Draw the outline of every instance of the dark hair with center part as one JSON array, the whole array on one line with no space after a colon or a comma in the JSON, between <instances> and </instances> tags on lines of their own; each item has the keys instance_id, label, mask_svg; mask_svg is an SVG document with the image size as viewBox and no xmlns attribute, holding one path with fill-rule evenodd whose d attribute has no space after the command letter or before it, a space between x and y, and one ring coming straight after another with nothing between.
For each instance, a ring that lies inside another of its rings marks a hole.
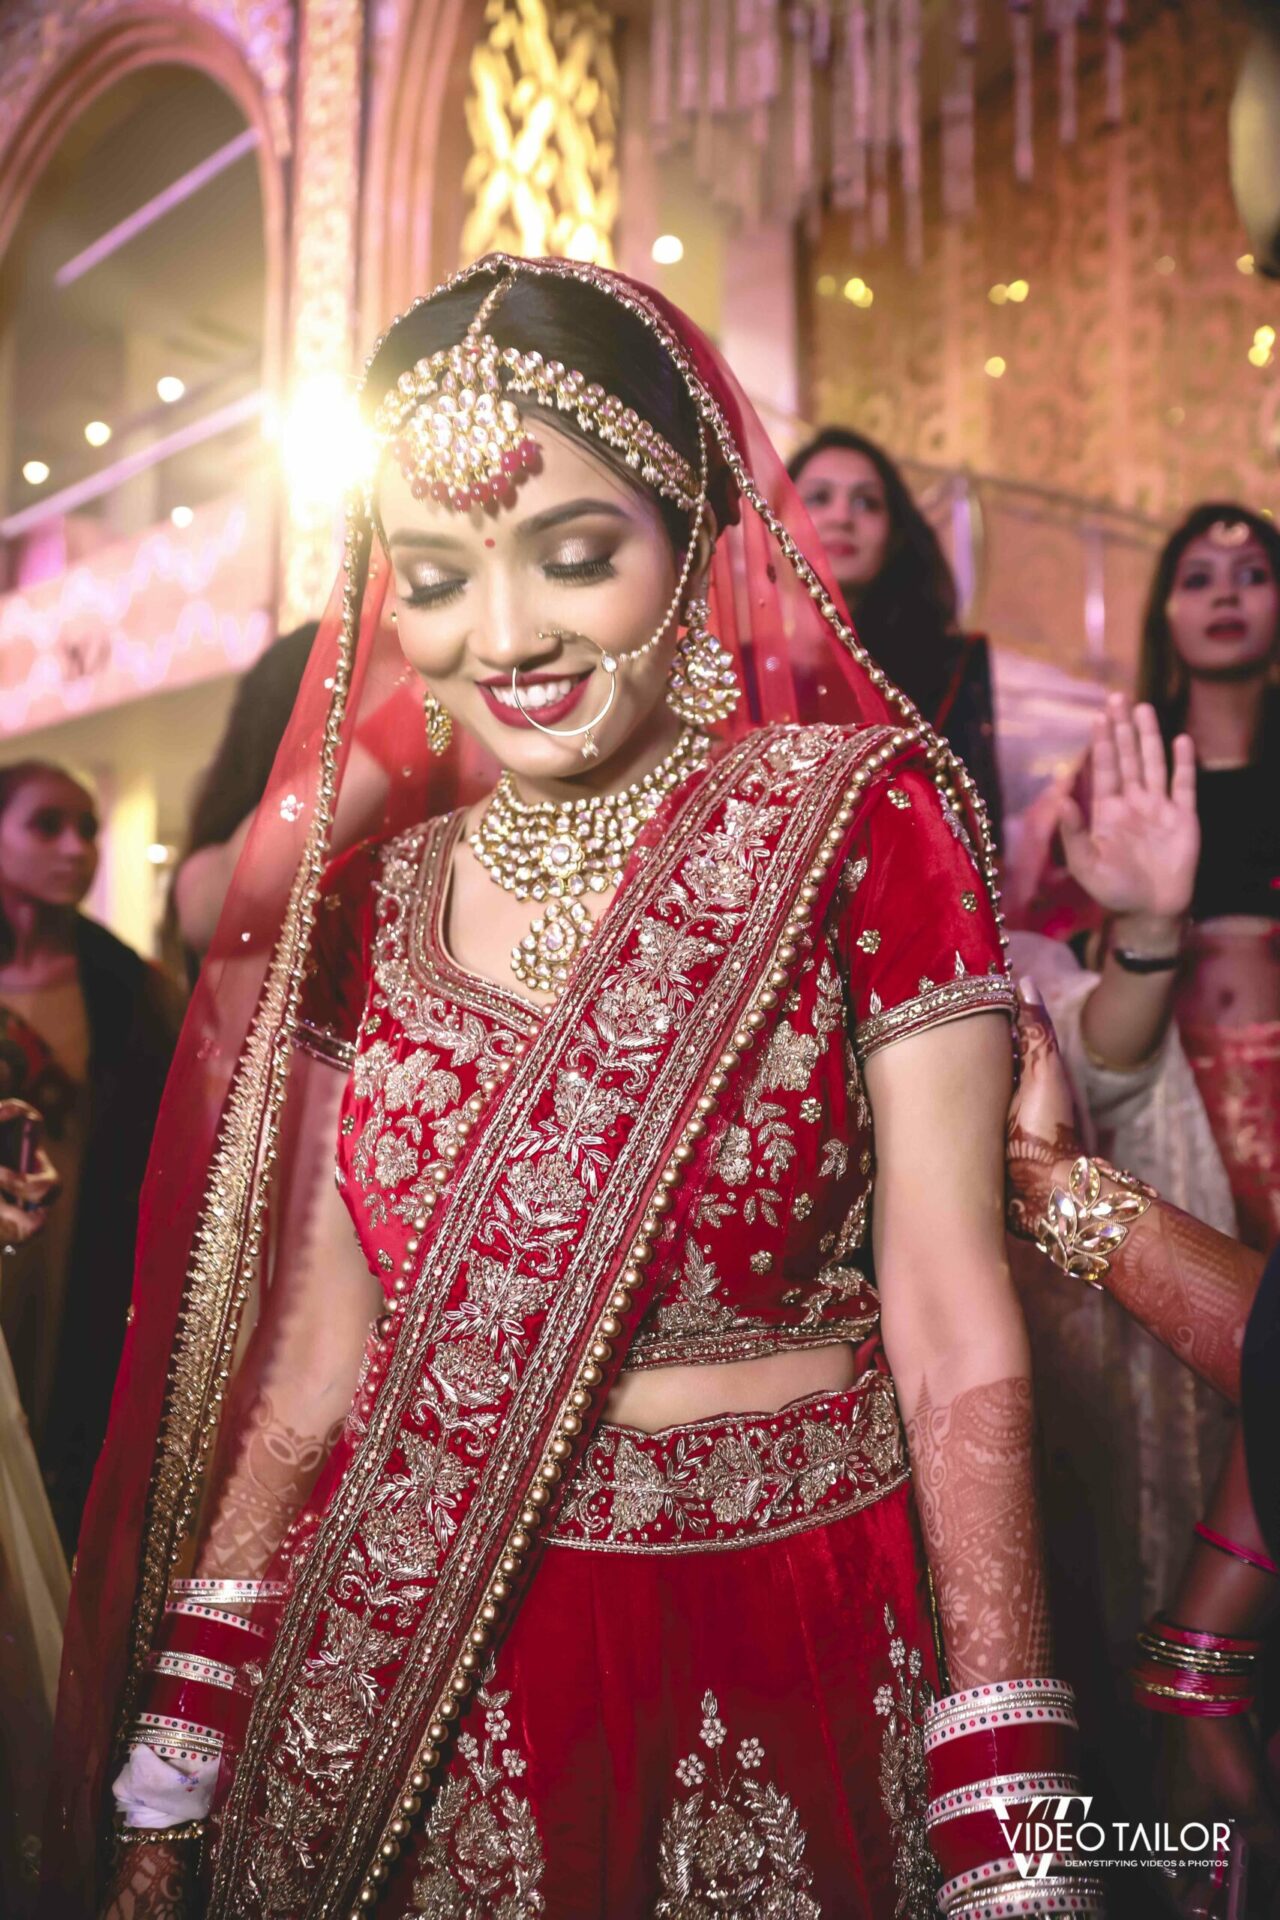
<instances>
[{"instance_id":1,"label":"dark hair with center part","mask_svg":"<svg viewBox=\"0 0 1280 1920\"><path fill-rule=\"evenodd\" d=\"M809 462L823 451L850 452L871 462L883 487L889 524L889 537L882 571L864 588L854 615L858 637L895 682L926 714L935 711L952 669L953 649L946 644L957 628L957 595L954 577L934 529L920 509L896 465L877 443L852 429L827 426L791 456L787 469L798 485Z\"/></svg>"},{"instance_id":2,"label":"dark hair with center part","mask_svg":"<svg viewBox=\"0 0 1280 1920\"><path fill-rule=\"evenodd\" d=\"M55 762L33 757L0 766L0 819L4 815L23 789L35 780L41 778L54 778L66 780L84 792L88 792L81 781L65 767ZM6 965L13 957L14 943L12 930L0 906L0 965Z\"/></svg>"},{"instance_id":3,"label":"dark hair with center part","mask_svg":"<svg viewBox=\"0 0 1280 1920\"><path fill-rule=\"evenodd\" d=\"M1186 727L1190 681L1174 640L1166 609L1179 563L1187 548L1219 523L1245 524L1267 558L1273 576L1280 586L1280 532L1269 518L1232 502L1198 503L1172 532L1158 556L1144 613L1135 698L1154 705L1167 745ZM1257 758L1280 758L1280 688L1272 685L1264 690ZM1274 658L1280 659L1280 633Z\"/></svg>"},{"instance_id":4,"label":"dark hair with center part","mask_svg":"<svg viewBox=\"0 0 1280 1920\"><path fill-rule=\"evenodd\" d=\"M519 273L491 315L486 329L500 346L535 351L598 384L646 420L698 473L698 416L679 370L657 337L643 321L603 291L573 277ZM396 321L375 355L366 380L366 406L370 417L394 382L420 360L459 343L499 274L483 272L434 296ZM607 462L632 486L650 494L660 511L674 551L682 557L691 533L691 514L647 486L614 450L580 426L571 412L548 411L546 418ZM718 528L730 522L731 481L709 436L708 499ZM525 395L517 401L534 421L544 411Z\"/></svg>"}]
</instances>

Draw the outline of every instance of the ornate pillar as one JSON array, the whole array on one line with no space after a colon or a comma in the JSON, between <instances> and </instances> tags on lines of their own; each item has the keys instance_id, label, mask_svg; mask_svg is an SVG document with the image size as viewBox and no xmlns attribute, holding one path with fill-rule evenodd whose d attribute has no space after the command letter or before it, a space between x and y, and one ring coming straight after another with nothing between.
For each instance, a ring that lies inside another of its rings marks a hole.
<instances>
[{"instance_id":1,"label":"ornate pillar","mask_svg":"<svg viewBox=\"0 0 1280 1920\"><path fill-rule=\"evenodd\" d=\"M358 432L351 381L354 368L365 0L300 0L287 373L280 432L284 479L279 621L282 631L320 612L332 586L337 556L337 525L350 468L358 456Z\"/></svg>"}]
</instances>

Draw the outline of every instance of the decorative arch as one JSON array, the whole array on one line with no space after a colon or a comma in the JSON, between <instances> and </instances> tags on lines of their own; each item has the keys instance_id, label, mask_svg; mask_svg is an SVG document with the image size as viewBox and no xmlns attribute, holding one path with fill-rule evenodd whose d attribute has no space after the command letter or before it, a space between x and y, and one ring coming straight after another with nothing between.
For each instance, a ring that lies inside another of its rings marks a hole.
<instances>
[{"instance_id":1,"label":"decorative arch","mask_svg":"<svg viewBox=\"0 0 1280 1920\"><path fill-rule=\"evenodd\" d=\"M287 196L285 170L288 130L243 53L220 27L196 13L165 5L124 6L114 18L69 45L67 53L40 87L0 156L0 268L4 261L31 194L56 153L70 124L96 99L135 70L154 65L183 65L205 74L234 100L258 138L257 158L264 225L266 304L264 316L264 385L277 387L283 363L287 278Z\"/></svg>"},{"instance_id":2,"label":"decorative arch","mask_svg":"<svg viewBox=\"0 0 1280 1920\"><path fill-rule=\"evenodd\" d=\"M393 41L381 52L364 167L364 253L361 278L360 341L364 351L397 313L457 266L465 208L461 185L470 150L466 113L470 55L484 22L484 0L420 0L405 12Z\"/></svg>"}]
</instances>

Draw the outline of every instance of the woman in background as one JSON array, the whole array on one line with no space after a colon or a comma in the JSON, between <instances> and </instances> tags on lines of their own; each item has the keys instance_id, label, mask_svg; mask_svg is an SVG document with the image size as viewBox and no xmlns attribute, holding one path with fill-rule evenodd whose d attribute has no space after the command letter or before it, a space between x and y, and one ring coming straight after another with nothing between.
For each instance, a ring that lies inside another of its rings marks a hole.
<instances>
[{"instance_id":1,"label":"woman in background","mask_svg":"<svg viewBox=\"0 0 1280 1920\"><path fill-rule=\"evenodd\" d=\"M845 427L825 427L795 454L788 465L864 647L954 748L978 783L997 845L1001 841L1002 801L995 747L989 646L985 636L960 631L956 583L935 531L918 506L896 465L874 441Z\"/></svg>"},{"instance_id":2,"label":"woman in background","mask_svg":"<svg viewBox=\"0 0 1280 1920\"><path fill-rule=\"evenodd\" d=\"M1153 940L1125 942L1073 880L1061 844L1052 851L1031 906L1031 925L1062 938L1079 936L1104 965L1175 976L1178 1023L1231 1183L1242 1235L1255 1247L1267 1248L1280 1233L1280 686L1280 535L1269 520L1233 503L1203 503L1172 534L1157 563L1144 621L1138 695L1154 707L1167 749L1184 732L1194 745L1201 845L1188 917L1159 930ZM1079 798L1068 803L1068 832L1079 818Z\"/></svg>"},{"instance_id":3,"label":"woman in background","mask_svg":"<svg viewBox=\"0 0 1280 1920\"><path fill-rule=\"evenodd\" d=\"M141 1182L177 1025L172 993L156 968L79 910L97 870L99 821L94 799L83 784L54 764L33 760L0 768L0 1023L6 1055L23 1053L43 1063L22 1091L42 1115L46 1145L64 1194L45 1231L5 1260L0 1322L66 1553L73 1551L84 1501L103 1436L128 1307Z\"/></svg>"},{"instance_id":4,"label":"woman in background","mask_svg":"<svg viewBox=\"0 0 1280 1920\"><path fill-rule=\"evenodd\" d=\"M8 1920L25 1920L33 1913L39 1872L39 1838L47 1783L63 1621L68 1587L67 1568L46 1497L6 1347L0 1337L0 1910ZM45 1228L58 1192L58 1178L46 1151L38 1146L24 1153L18 1144L24 1127L40 1123L37 1109L20 1094L38 1082L45 1063L40 1050L21 1045L11 1027L0 1038L0 1298L4 1291L9 1262Z\"/></svg>"}]
</instances>

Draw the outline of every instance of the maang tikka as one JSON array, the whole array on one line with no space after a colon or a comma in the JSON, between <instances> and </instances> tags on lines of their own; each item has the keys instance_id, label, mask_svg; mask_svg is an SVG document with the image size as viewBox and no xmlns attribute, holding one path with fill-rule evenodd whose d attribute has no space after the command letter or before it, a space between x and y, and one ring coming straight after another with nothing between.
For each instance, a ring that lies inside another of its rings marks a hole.
<instances>
[{"instance_id":1,"label":"maang tikka","mask_svg":"<svg viewBox=\"0 0 1280 1920\"><path fill-rule=\"evenodd\" d=\"M459 343L423 358L401 376L381 400L374 418L374 442L390 450L416 498L432 499L462 512L511 498L518 480L537 463L537 447L514 396L527 395L541 407L575 415L579 427L618 453L641 480L691 513L701 504L698 480L688 462L641 416L597 383L534 351L500 347L486 329L494 311L516 283L516 274L507 272L488 293Z\"/></svg>"}]
</instances>

